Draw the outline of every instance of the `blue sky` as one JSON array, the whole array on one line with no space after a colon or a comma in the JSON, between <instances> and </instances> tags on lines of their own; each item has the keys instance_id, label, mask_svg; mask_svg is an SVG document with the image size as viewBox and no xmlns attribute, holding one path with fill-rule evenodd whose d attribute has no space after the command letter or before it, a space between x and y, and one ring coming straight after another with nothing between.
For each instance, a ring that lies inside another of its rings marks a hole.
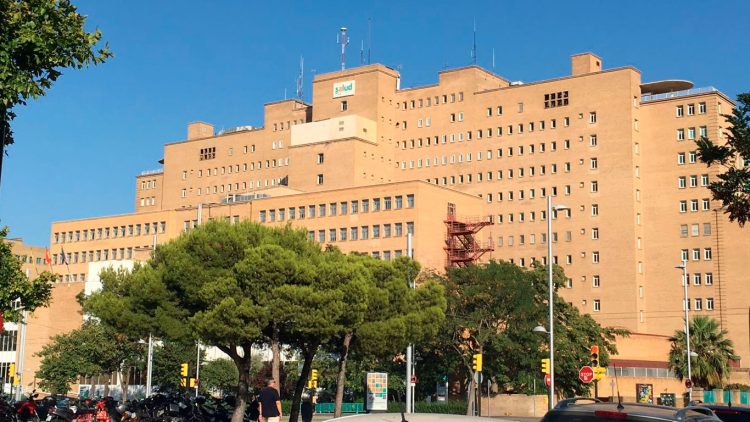
<instances>
[{"instance_id":1,"label":"blue sky","mask_svg":"<svg viewBox=\"0 0 750 422\"><path fill-rule=\"evenodd\" d=\"M372 61L402 70L402 87L434 83L440 69L471 64L472 26L476 18L478 64L492 70L492 48L496 49L494 72L511 80L536 81L570 74L569 55L590 50L602 56L604 68L632 65L641 70L644 82L671 78L692 80L696 86L714 85L733 99L738 93L750 91L750 25L750 1L473 1L272 1L123 1L73 0L82 14L88 15L88 29L100 28L116 57L103 65L79 71L66 71L47 96L16 110L18 115L13 125L16 141L5 160L0 191L0 224L11 227L11 237L23 237L28 244L47 245L52 221L125 213L134 210L134 178L140 171L159 168L164 143L185 139L187 123L198 119L212 123L218 128L262 124L262 104L294 95L300 55L305 57L305 98L309 99L312 74L337 70L339 66L338 27L349 27L348 67L359 65L361 40L367 45L368 17L372 22Z\"/></svg>"}]
</instances>

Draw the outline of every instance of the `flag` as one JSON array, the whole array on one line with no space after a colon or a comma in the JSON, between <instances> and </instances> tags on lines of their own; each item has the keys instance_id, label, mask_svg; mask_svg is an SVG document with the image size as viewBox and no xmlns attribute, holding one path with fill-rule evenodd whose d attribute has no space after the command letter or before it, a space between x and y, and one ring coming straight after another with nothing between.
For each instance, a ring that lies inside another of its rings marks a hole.
<instances>
[{"instance_id":1,"label":"flag","mask_svg":"<svg viewBox=\"0 0 750 422\"><path fill-rule=\"evenodd\" d=\"M60 265L66 264L67 265L68 263L66 259L66 255L64 251L64 248L61 247L61 254Z\"/></svg>"},{"instance_id":2,"label":"flag","mask_svg":"<svg viewBox=\"0 0 750 422\"><path fill-rule=\"evenodd\" d=\"M50 265L52 261L50 256L49 249L47 248L45 248L45 252L44 263L48 265Z\"/></svg>"}]
</instances>

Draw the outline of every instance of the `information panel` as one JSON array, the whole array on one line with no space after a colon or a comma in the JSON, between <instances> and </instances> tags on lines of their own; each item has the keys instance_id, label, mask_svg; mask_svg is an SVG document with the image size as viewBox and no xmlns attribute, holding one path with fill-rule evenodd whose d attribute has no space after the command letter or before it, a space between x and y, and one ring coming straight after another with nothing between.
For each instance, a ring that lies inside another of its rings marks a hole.
<instances>
[{"instance_id":1,"label":"information panel","mask_svg":"<svg viewBox=\"0 0 750 422\"><path fill-rule=\"evenodd\" d=\"M366 375L367 390L366 409L367 411L387 410L388 384L388 373L382 373L368 372Z\"/></svg>"}]
</instances>

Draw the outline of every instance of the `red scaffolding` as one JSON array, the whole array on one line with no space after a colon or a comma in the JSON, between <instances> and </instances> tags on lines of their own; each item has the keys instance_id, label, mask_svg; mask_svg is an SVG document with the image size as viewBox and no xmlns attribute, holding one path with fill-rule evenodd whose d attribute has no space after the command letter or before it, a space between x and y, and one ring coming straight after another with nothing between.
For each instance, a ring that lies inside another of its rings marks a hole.
<instances>
[{"instance_id":1,"label":"red scaffolding","mask_svg":"<svg viewBox=\"0 0 750 422\"><path fill-rule=\"evenodd\" d=\"M482 246L475 238L476 234L484 227L492 224L491 218L466 218L459 220L456 215L454 204L448 204L448 213L445 221L446 227L446 234L444 251L446 251L446 268L452 268L465 267L474 263L484 254L494 250L491 241L486 245Z\"/></svg>"}]
</instances>

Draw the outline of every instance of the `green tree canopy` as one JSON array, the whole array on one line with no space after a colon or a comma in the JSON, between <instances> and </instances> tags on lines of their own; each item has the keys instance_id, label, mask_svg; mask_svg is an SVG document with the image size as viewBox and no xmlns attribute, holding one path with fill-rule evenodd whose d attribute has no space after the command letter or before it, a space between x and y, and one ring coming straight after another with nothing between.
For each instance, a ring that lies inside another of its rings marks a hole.
<instances>
[{"instance_id":1,"label":"green tree canopy","mask_svg":"<svg viewBox=\"0 0 750 422\"><path fill-rule=\"evenodd\" d=\"M13 134L9 123L16 117L13 108L17 105L25 105L28 100L44 95L61 75L63 69L74 68L79 69L87 65L100 63L112 56L107 45L97 50L96 46L102 37L100 31L87 32L84 28L86 17L79 14L75 6L68 0L0 0L0 176L2 172L2 161L4 154L4 146L14 143Z\"/></svg>"},{"instance_id":2,"label":"green tree canopy","mask_svg":"<svg viewBox=\"0 0 750 422\"><path fill-rule=\"evenodd\" d=\"M690 343L691 353L697 354L691 361L691 374L694 385L705 388L721 388L724 382L729 376L729 361L736 358L732 341L726 337L727 331L720 328L715 319L702 315L697 315L690 322ZM669 356L669 368L674 371L679 379L687 378L687 350L686 335L684 330L678 330L670 339L671 345Z\"/></svg>"},{"instance_id":3,"label":"green tree canopy","mask_svg":"<svg viewBox=\"0 0 750 422\"><path fill-rule=\"evenodd\" d=\"M32 280L28 279L21 269L21 263L11 250L11 245L6 239L9 229L5 227L0 230L0 304L4 304L1 311L4 318L11 321L19 322L21 318L21 312L25 310L32 312L38 307L47 305L51 299L52 285L55 277L52 273L45 271ZM21 308L16 308L10 305L17 300L21 303Z\"/></svg>"},{"instance_id":4,"label":"green tree canopy","mask_svg":"<svg viewBox=\"0 0 750 422\"><path fill-rule=\"evenodd\" d=\"M750 92L739 94L737 98L737 107L733 109L732 114L723 114L729 126L726 132L726 143L721 140L713 141L706 137L701 137L697 142L699 159L708 166L720 165L724 167L724 172L717 175L718 179L711 182L709 188L715 200L719 200L731 221L737 221L741 227L750 219Z\"/></svg>"},{"instance_id":5,"label":"green tree canopy","mask_svg":"<svg viewBox=\"0 0 750 422\"><path fill-rule=\"evenodd\" d=\"M230 359L215 359L217 360L208 361L201 365L200 380L200 385L202 389L223 394L227 392L231 392L236 389L238 377L239 376L236 365Z\"/></svg>"}]
</instances>

